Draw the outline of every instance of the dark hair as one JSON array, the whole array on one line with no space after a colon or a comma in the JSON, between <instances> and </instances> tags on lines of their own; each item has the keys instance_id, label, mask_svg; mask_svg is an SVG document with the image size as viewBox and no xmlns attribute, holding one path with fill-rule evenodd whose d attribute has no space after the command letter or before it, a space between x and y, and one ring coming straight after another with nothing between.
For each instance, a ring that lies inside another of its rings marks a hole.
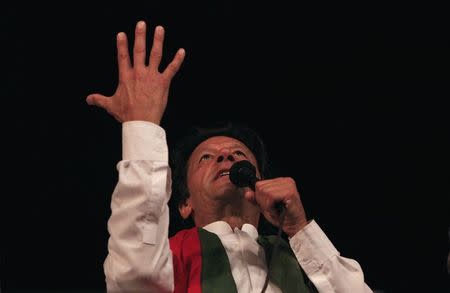
<instances>
[{"instance_id":1,"label":"dark hair","mask_svg":"<svg viewBox=\"0 0 450 293\"><path fill-rule=\"evenodd\" d=\"M172 179L172 193L170 203L172 211L172 229L188 228L194 226L192 219L183 222L178 212L178 207L188 199L189 195L186 179L187 173L187 163L191 154L200 143L211 137L218 136L225 136L237 139L243 143L251 150L257 161L258 168L262 178L269 178L269 172L266 147L258 133L246 125L228 121L226 122L219 122L212 126L204 127L194 126L190 128L182 138L178 140L170 155L170 162L173 174ZM174 219L174 210L176 210L175 214L179 217Z\"/></svg>"}]
</instances>

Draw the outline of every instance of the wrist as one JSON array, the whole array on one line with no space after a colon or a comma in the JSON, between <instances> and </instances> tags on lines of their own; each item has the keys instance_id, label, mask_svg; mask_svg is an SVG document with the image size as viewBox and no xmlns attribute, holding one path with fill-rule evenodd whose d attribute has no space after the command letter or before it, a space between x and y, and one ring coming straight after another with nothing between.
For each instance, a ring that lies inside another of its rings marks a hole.
<instances>
[{"instance_id":1,"label":"wrist","mask_svg":"<svg viewBox=\"0 0 450 293\"><path fill-rule=\"evenodd\" d=\"M304 228L308 223L308 222L306 219L306 218L295 222L294 224L290 225L286 225L283 230L287 235L289 238L292 237Z\"/></svg>"}]
</instances>

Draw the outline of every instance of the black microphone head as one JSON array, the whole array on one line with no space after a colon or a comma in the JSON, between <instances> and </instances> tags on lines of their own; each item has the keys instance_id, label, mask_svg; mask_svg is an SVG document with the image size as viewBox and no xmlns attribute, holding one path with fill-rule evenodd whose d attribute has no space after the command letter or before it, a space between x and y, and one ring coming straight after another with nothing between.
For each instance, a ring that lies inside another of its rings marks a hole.
<instances>
[{"instance_id":1,"label":"black microphone head","mask_svg":"<svg viewBox=\"0 0 450 293\"><path fill-rule=\"evenodd\" d=\"M233 164L229 171L229 175L230 181L234 184L239 187L249 187L253 189L255 188L255 184L258 179L256 176L256 167L251 163L247 160L243 160L237 162Z\"/></svg>"}]
</instances>

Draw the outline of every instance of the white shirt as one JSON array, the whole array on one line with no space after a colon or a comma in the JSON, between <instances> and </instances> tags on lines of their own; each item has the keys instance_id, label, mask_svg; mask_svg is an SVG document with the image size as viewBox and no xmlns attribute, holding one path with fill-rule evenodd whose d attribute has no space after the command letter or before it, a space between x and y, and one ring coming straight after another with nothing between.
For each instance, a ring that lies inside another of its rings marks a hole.
<instances>
[{"instance_id":1,"label":"white shirt","mask_svg":"<svg viewBox=\"0 0 450 293\"><path fill-rule=\"evenodd\" d=\"M168 153L165 132L162 128L150 122L134 121L123 123L122 130L123 159L117 165L119 179L113 193L111 203L111 214L108 224L109 237L108 246L108 255L104 263L104 269L108 292L172 292L174 288L172 253L168 242L169 210L167 205L171 192L171 175L168 163ZM289 241L299 263L319 292L349 292L356 293L373 291L364 283L364 276L360 266L356 261L341 256L314 220L292 237ZM241 230L237 229L233 231L221 222L214 222L203 228L219 236L230 260L232 274L237 286L238 292L259 292L262 288L267 270L264 251L256 242L257 232L254 226L244 224ZM280 292L276 286L271 283L266 292Z\"/></svg>"},{"instance_id":2,"label":"white shirt","mask_svg":"<svg viewBox=\"0 0 450 293\"><path fill-rule=\"evenodd\" d=\"M238 292L260 293L264 284L267 272L267 268L265 254L263 247L257 243L258 231L252 224L243 224L242 229L236 228L233 230L229 224L224 221L217 221L203 227L203 229L216 234L219 238L226 251L230 264L232 275L235 281ZM270 282L265 292L270 293L281 293L281 290L275 285Z\"/></svg>"}]
</instances>

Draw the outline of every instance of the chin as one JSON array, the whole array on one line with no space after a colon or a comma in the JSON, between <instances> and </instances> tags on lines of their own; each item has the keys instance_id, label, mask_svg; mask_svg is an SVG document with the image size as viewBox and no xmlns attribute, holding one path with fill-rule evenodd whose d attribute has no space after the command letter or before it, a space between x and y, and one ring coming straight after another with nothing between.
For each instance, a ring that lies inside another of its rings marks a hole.
<instances>
[{"instance_id":1,"label":"chin","mask_svg":"<svg viewBox=\"0 0 450 293\"><path fill-rule=\"evenodd\" d=\"M214 190L214 196L216 199L220 199L237 200L244 198L244 194L242 189L238 188L234 185L230 183L230 184L222 186Z\"/></svg>"}]
</instances>

